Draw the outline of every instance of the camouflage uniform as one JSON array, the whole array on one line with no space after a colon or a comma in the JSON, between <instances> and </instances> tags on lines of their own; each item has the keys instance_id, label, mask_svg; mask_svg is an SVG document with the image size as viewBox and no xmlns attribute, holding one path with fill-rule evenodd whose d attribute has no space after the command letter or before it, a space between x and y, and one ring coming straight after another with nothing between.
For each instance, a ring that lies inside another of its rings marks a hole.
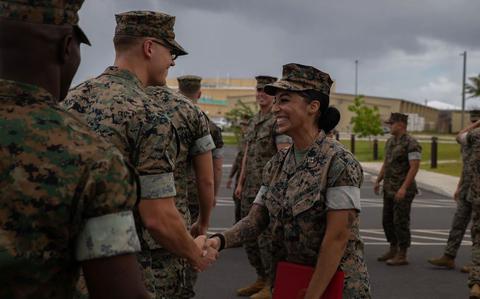
<instances>
[{"instance_id":1,"label":"camouflage uniform","mask_svg":"<svg viewBox=\"0 0 480 299\"><path fill-rule=\"evenodd\" d=\"M102 141L80 121L72 115L60 109L50 94L39 87L18 82L0 79L0 229L1 233L0 244L0 298L71 298L80 269L79 261L107 257L140 251L140 246L131 210L136 202L135 174L127 168L119 151ZM109 231L107 239L101 231Z\"/></svg>"},{"instance_id":2,"label":"camouflage uniform","mask_svg":"<svg viewBox=\"0 0 480 299\"><path fill-rule=\"evenodd\" d=\"M286 261L315 267L327 224L327 214L329 210L337 210L354 209L360 212L360 188L363 181L363 172L360 165L353 155L349 152L336 141L326 137L323 130L301 160L296 160L293 147L282 150L271 159L264 169L262 186L256 198L254 203L265 206L268 210L273 239L271 252L274 268L279 261ZM345 251L338 268L345 273L343 298L370 298L370 290L369 277L364 256L364 245L359 232L358 212Z\"/></svg>"},{"instance_id":3,"label":"camouflage uniform","mask_svg":"<svg viewBox=\"0 0 480 299\"><path fill-rule=\"evenodd\" d=\"M464 236L467 227L472 215L472 205L470 196L468 196L469 188L471 183L472 169L471 161L472 151L471 147L465 142L461 143L462 160L463 164L462 171L462 183L460 187L460 192L456 210L452 223L445 251L445 255L455 258Z\"/></svg>"},{"instance_id":4,"label":"camouflage uniform","mask_svg":"<svg viewBox=\"0 0 480 299\"><path fill-rule=\"evenodd\" d=\"M414 138L407 134L405 134L397 138L393 136L387 140L385 147L385 156L384 167L385 171L383 189L384 195L383 218L383 226L387 240L392 246L397 246L401 249L407 249L410 245L410 212L412 202L417 191L417 187L415 181L408 187L405 198L399 201L394 200L394 196L404 182L409 170L409 160L421 160L421 146Z\"/></svg>"},{"instance_id":5,"label":"camouflage uniform","mask_svg":"<svg viewBox=\"0 0 480 299\"><path fill-rule=\"evenodd\" d=\"M147 88L147 92L155 104L163 108L166 114L172 121L178 132L179 140L179 152L177 158L174 176L177 193L175 200L176 206L183 216L187 225L191 224L190 214L188 208L188 195L187 191L188 185L188 176L192 161L192 157L213 150L215 146L209 131L208 123L201 110L197 107L187 98L179 93L172 90L165 86L161 87L153 87ZM186 290L186 269L188 266L186 261L162 249L152 251L153 266L156 279L157 298L188 298L194 294L185 294Z\"/></svg>"},{"instance_id":6,"label":"camouflage uniform","mask_svg":"<svg viewBox=\"0 0 480 299\"><path fill-rule=\"evenodd\" d=\"M241 196L241 218L247 216L254 200L260 188L262 180L262 171L267 162L277 153L277 144L291 143L290 137L282 134L277 134L275 128L276 119L271 111L263 115L260 111L255 115L250 122L245 135L245 141L248 146L246 154L245 174L245 178ZM264 278L268 277L271 270L270 253L270 243L271 235L267 229L257 240L245 243L244 246L250 263L256 270L258 277ZM257 88L262 88L267 84L276 81L276 78L267 76L257 76Z\"/></svg>"},{"instance_id":7,"label":"camouflage uniform","mask_svg":"<svg viewBox=\"0 0 480 299\"><path fill-rule=\"evenodd\" d=\"M480 128L475 128L467 134L467 146L471 147L471 153L472 155L470 160L472 177L469 192L469 196L471 200L472 208L472 224L471 228L472 242L472 268L469 275L469 287L471 287L475 284L480 284Z\"/></svg>"},{"instance_id":8,"label":"camouflage uniform","mask_svg":"<svg viewBox=\"0 0 480 299\"><path fill-rule=\"evenodd\" d=\"M199 212L199 201L198 192L195 174L192 164L189 171L187 194L188 194L188 207L190 214L192 223L198 220ZM223 148L224 144L221 130L214 122L210 120L206 114L203 115L207 120L210 133L212 137L215 147L212 151L212 159L223 159Z\"/></svg>"},{"instance_id":9,"label":"camouflage uniform","mask_svg":"<svg viewBox=\"0 0 480 299\"><path fill-rule=\"evenodd\" d=\"M90 127L109 142L116 146L135 168L139 174L141 195L142 200L153 200L175 196L175 189L173 172L175 159L177 152L176 132L172 124L159 108L154 105L144 91L141 83L135 75L127 70L109 66L104 73L93 79L88 80L71 90L63 103L64 108L73 112L85 120ZM143 250L138 258L143 267L147 286L150 293L155 293L153 278L151 271L151 261L149 249L158 245L143 226L137 213L137 226L142 227L141 238Z\"/></svg>"},{"instance_id":10,"label":"camouflage uniform","mask_svg":"<svg viewBox=\"0 0 480 299\"><path fill-rule=\"evenodd\" d=\"M241 171L242 161L244 154L244 150L246 145L246 141L244 136L242 135L239 142L238 147L238 151L230 173L230 177L231 179L234 175L235 176L235 180L233 186L234 191L232 196L233 196L235 207L235 223L239 221L241 218L241 203L240 199L236 198L235 195L235 189L237 185L239 176Z\"/></svg>"},{"instance_id":11,"label":"camouflage uniform","mask_svg":"<svg viewBox=\"0 0 480 299\"><path fill-rule=\"evenodd\" d=\"M53 96L41 87L0 78L0 298L72 298L82 261L133 253L141 250L131 210L135 203L136 197L135 175L126 165L119 151L98 138L91 130L75 117L59 108ZM53 29L55 25L75 27L81 42L90 43L78 26L78 11L84 1L72 0L65 2L44 0L41 4L25 1L0 1L0 18L17 22L26 22L40 26L47 24Z\"/></svg>"}]
</instances>

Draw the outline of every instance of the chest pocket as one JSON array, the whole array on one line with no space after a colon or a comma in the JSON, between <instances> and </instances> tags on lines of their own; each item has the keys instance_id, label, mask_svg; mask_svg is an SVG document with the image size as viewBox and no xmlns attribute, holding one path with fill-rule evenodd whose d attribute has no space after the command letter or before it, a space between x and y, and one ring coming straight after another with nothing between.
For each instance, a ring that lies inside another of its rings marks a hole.
<instances>
[{"instance_id":1,"label":"chest pocket","mask_svg":"<svg viewBox=\"0 0 480 299\"><path fill-rule=\"evenodd\" d=\"M401 145L398 145L394 147L392 151L392 157L394 161L401 162L405 160L408 160L407 155L407 151L406 147Z\"/></svg>"},{"instance_id":2,"label":"chest pocket","mask_svg":"<svg viewBox=\"0 0 480 299\"><path fill-rule=\"evenodd\" d=\"M296 217L303 213L315 208L315 210L325 208L325 198L322 193L319 187L318 187L305 194L300 194L297 196L301 199L294 204L292 208L293 217Z\"/></svg>"}]
</instances>

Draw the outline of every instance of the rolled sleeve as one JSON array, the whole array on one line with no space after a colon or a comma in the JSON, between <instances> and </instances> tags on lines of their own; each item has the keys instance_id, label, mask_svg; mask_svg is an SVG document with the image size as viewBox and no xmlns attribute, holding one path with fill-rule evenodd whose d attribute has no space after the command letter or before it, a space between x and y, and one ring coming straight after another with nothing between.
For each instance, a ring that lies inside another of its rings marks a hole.
<instances>
[{"instance_id":1,"label":"rolled sleeve","mask_svg":"<svg viewBox=\"0 0 480 299\"><path fill-rule=\"evenodd\" d=\"M253 203L256 204L263 206L265 205L264 195L267 193L268 189L269 188L265 186L261 186L261 187L258 192Z\"/></svg>"},{"instance_id":2,"label":"rolled sleeve","mask_svg":"<svg viewBox=\"0 0 480 299\"><path fill-rule=\"evenodd\" d=\"M82 261L100 258L105 258L125 254L139 252L141 249L139 239L136 232L133 214L130 210L101 216L88 219L85 224L77 239L76 250L76 257L77 261Z\"/></svg>"},{"instance_id":3,"label":"rolled sleeve","mask_svg":"<svg viewBox=\"0 0 480 299\"><path fill-rule=\"evenodd\" d=\"M360 193L360 188L353 186L340 186L338 187L332 187L327 189L326 198L326 205L329 210L341 210L354 209L361 212Z\"/></svg>"},{"instance_id":4,"label":"rolled sleeve","mask_svg":"<svg viewBox=\"0 0 480 299\"><path fill-rule=\"evenodd\" d=\"M193 146L190 150L190 155L194 156L200 154L213 150L215 147L212 136L209 134L207 135L202 137L196 140L195 141Z\"/></svg>"},{"instance_id":5,"label":"rolled sleeve","mask_svg":"<svg viewBox=\"0 0 480 299\"><path fill-rule=\"evenodd\" d=\"M275 136L275 143L278 144L292 144L292 140L290 136L283 134Z\"/></svg>"},{"instance_id":6,"label":"rolled sleeve","mask_svg":"<svg viewBox=\"0 0 480 299\"><path fill-rule=\"evenodd\" d=\"M413 151L415 152L409 152L408 155L408 160L421 160L421 153L417 151Z\"/></svg>"},{"instance_id":7,"label":"rolled sleeve","mask_svg":"<svg viewBox=\"0 0 480 299\"><path fill-rule=\"evenodd\" d=\"M223 148L217 148L212 151L212 158L215 159L222 159L224 157L224 153Z\"/></svg>"},{"instance_id":8,"label":"rolled sleeve","mask_svg":"<svg viewBox=\"0 0 480 299\"><path fill-rule=\"evenodd\" d=\"M163 173L165 174L144 175L140 176L140 183L141 199L154 199L172 197L176 195L175 182L173 173Z\"/></svg>"}]
</instances>

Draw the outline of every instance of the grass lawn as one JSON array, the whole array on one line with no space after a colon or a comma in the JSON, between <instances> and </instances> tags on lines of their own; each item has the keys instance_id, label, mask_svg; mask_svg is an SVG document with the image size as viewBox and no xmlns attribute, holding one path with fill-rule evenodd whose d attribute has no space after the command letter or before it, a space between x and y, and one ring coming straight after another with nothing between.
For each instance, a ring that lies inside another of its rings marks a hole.
<instances>
[{"instance_id":1,"label":"grass lawn","mask_svg":"<svg viewBox=\"0 0 480 299\"><path fill-rule=\"evenodd\" d=\"M460 176L462 166L460 150L460 145L453 143L438 143L438 160L453 160L458 161L453 163L438 163L436 169L431 169L430 164L431 142L421 142L422 150L422 162L426 162L428 163L422 163L421 169L455 176ZM373 141L367 141L362 140L356 141L355 148L355 156L360 161L373 161ZM224 136L223 137L225 145L236 145L237 143L235 136ZM379 151L379 161L382 161L384 157L384 153L385 141L378 141ZM350 140L341 140L341 141L350 151Z\"/></svg>"},{"instance_id":2,"label":"grass lawn","mask_svg":"<svg viewBox=\"0 0 480 299\"><path fill-rule=\"evenodd\" d=\"M454 160L461 161L460 147L458 144L448 143L438 143L438 160ZM356 141L355 146L355 155L359 161L373 161L373 141ZM430 142L421 142L422 150L422 161L430 161L431 146ZM385 143L384 141L378 141L379 153L379 160L383 160ZM341 140L342 143L350 150L350 140Z\"/></svg>"},{"instance_id":3,"label":"grass lawn","mask_svg":"<svg viewBox=\"0 0 480 299\"><path fill-rule=\"evenodd\" d=\"M436 169L432 169L430 168L430 164L422 164L420 168L424 170L440 173L459 177L461 173L462 168L462 164L461 162L457 162L455 163L447 163L437 164L437 168Z\"/></svg>"},{"instance_id":4,"label":"grass lawn","mask_svg":"<svg viewBox=\"0 0 480 299\"><path fill-rule=\"evenodd\" d=\"M222 135L223 140L225 145L237 145L237 140L235 136L233 135L229 136L231 135Z\"/></svg>"}]
</instances>

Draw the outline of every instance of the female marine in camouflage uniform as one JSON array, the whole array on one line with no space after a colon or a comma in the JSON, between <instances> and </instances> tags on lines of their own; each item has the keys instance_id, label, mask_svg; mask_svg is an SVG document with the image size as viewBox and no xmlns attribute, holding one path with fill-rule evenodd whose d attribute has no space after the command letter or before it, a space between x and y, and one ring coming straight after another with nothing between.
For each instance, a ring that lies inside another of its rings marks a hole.
<instances>
[{"instance_id":1,"label":"female marine in camouflage uniform","mask_svg":"<svg viewBox=\"0 0 480 299\"><path fill-rule=\"evenodd\" d=\"M294 64L286 64L283 69L283 79L265 87L265 92L277 96L273 108L277 121L277 130L292 137L294 145L288 149L281 150L265 167L262 186L249 214L233 227L223 233L212 236L210 243L218 249L238 246L247 240L255 238L268 226L272 227L273 237L272 257L275 266L280 260L316 267L305 298L319 298L324 292L335 272L339 269L345 273L344 298L370 298L369 279L363 252L363 243L359 235L360 189L363 179L363 175L361 167L352 154L346 150L337 141L326 137L324 131L330 131L338 122L338 117L334 122L330 116L336 113L336 109L329 107L329 93L332 82L329 75L309 66Z\"/></svg>"}]
</instances>

